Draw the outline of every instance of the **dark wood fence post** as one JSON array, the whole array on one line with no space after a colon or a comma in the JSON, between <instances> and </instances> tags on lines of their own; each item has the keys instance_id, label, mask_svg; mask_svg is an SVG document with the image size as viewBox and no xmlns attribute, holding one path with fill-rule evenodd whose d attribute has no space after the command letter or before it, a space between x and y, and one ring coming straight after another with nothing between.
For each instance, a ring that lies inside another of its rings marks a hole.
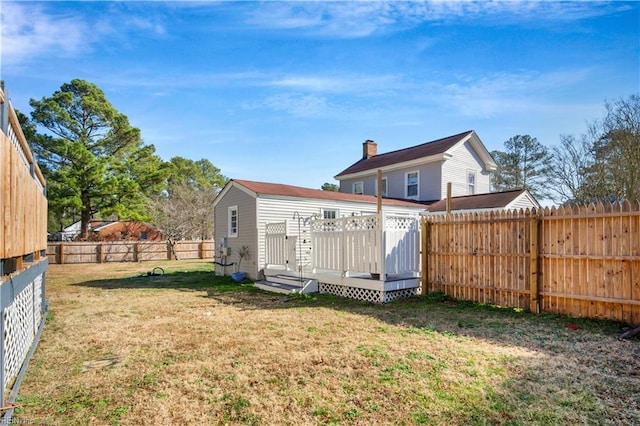
<instances>
[{"instance_id":1,"label":"dark wood fence post","mask_svg":"<svg viewBox=\"0 0 640 426\"><path fill-rule=\"evenodd\" d=\"M530 254L529 258L530 270L530 311L537 314L540 313L539 288L540 276L538 269L539 261L539 229L540 217L535 209L531 211L530 228Z\"/></svg>"},{"instance_id":2,"label":"dark wood fence post","mask_svg":"<svg viewBox=\"0 0 640 426\"><path fill-rule=\"evenodd\" d=\"M421 294L425 296L430 292L429 286L429 238L430 224L427 218L423 216L421 224L421 231L422 236L421 241L422 270L421 283Z\"/></svg>"}]
</instances>

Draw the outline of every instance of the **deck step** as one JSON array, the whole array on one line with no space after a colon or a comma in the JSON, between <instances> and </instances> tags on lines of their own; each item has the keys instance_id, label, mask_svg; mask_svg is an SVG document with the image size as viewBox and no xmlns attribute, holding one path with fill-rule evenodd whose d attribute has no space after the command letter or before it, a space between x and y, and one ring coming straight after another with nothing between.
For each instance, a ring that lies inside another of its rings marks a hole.
<instances>
[{"instance_id":1,"label":"deck step","mask_svg":"<svg viewBox=\"0 0 640 426\"><path fill-rule=\"evenodd\" d=\"M273 282L265 280L257 281L254 283L256 287L266 291L285 294L290 294L299 292L302 288L299 286L293 286L285 284Z\"/></svg>"},{"instance_id":2,"label":"deck step","mask_svg":"<svg viewBox=\"0 0 640 426\"><path fill-rule=\"evenodd\" d=\"M296 286L301 289L308 280L309 279L302 278L295 276L280 274L276 275L265 276L265 281L273 282L291 286Z\"/></svg>"},{"instance_id":3,"label":"deck step","mask_svg":"<svg viewBox=\"0 0 640 426\"><path fill-rule=\"evenodd\" d=\"M255 282L256 287L267 291L285 294L300 293L309 293L318 291L318 286L316 280L303 279L301 282L298 277L282 276L269 276L264 280Z\"/></svg>"}]
</instances>

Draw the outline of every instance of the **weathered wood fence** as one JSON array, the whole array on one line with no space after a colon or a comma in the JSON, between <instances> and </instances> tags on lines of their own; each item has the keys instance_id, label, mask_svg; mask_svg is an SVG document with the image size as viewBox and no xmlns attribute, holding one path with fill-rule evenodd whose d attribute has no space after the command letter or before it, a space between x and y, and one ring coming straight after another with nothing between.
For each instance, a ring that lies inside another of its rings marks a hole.
<instances>
[{"instance_id":1,"label":"weathered wood fence","mask_svg":"<svg viewBox=\"0 0 640 426\"><path fill-rule=\"evenodd\" d=\"M0 337L0 400L4 408L0 414L0 424L12 424L13 409L11 404L16 401L20 383L44 325L47 306L45 296L47 259L44 255L47 242L47 216L46 183L31 152L14 110L0 85Z\"/></svg>"},{"instance_id":2,"label":"weathered wood fence","mask_svg":"<svg viewBox=\"0 0 640 426\"><path fill-rule=\"evenodd\" d=\"M619 203L547 208L536 211L511 211L429 216L423 220L423 293L441 291L455 298L531 310L535 312L550 312L575 316L617 320L633 324L640 323L640 203Z\"/></svg>"},{"instance_id":3,"label":"weathered wood fence","mask_svg":"<svg viewBox=\"0 0 640 426\"><path fill-rule=\"evenodd\" d=\"M190 259L213 259L215 247L213 240L205 240L203 241L176 241L173 249L168 241L144 241L90 242L49 242L47 246L47 255L50 263L60 264L79 263L133 262L179 259L183 260Z\"/></svg>"},{"instance_id":4,"label":"weathered wood fence","mask_svg":"<svg viewBox=\"0 0 640 426\"><path fill-rule=\"evenodd\" d=\"M45 181L27 143L14 110L0 89L0 167L0 258L4 267L4 274L20 270L24 256L39 259L47 244L47 201L45 193Z\"/></svg>"}]
</instances>

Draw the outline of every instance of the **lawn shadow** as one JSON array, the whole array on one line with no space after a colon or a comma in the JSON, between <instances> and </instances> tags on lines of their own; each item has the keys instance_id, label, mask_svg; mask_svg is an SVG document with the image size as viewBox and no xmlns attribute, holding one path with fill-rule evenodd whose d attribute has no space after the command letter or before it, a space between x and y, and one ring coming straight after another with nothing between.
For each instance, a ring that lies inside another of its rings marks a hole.
<instances>
[{"instance_id":1,"label":"lawn shadow","mask_svg":"<svg viewBox=\"0 0 640 426\"><path fill-rule=\"evenodd\" d=\"M221 292L232 292L241 289L249 291L257 290L249 280L243 283L238 283L234 281L229 277L224 277L216 276L210 271L171 271L165 272L159 268L154 268L153 270L126 277L116 278L109 278L89 280L71 284L71 286L80 287L96 288L105 290L128 289L166 289L204 291L214 288Z\"/></svg>"},{"instance_id":2,"label":"lawn shadow","mask_svg":"<svg viewBox=\"0 0 640 426\"><path fill-rule=\"evenodd\" d=\"M197 292L197 296L211 301L212 313L218 305L233 306L234 310L244 311L249 318L256 311L300 310L300 315L313 316L319 309L334 311L336 316L352 315L369 317L373 320L372 333L389 333L399 337L432 339L438 337L434 342L440 342L444 339L453 339L463 345L472 345L479 340L502 347L501 353L509 353L510 347L526 349L530 355L524 355L518 367L514 366L502 385L495 385L499 395L522 392L522 399L535 394L522 391L533 383L543 384L549 381L556 383L548 389L556 390L567 387L582 392L585 387L571 380L599 371L598 401L605 401L613 395L619 401L639 381L635 371L640 370L640 340L619 341L615 338L621 333L621 324L609 321L598 321L545 314L537 315L519 310L452 300L441 295L400 299L387 304L377 304L338 297L330 294L291 295L266 292L255 287L251 281L238 283L227 277L217 277L210 271L171 271L163 275L149 275L145 273L121 278L91 279L72 285L106 290L159 289ZM569 366L562 370L544 366L549 361L555 366ZM496 404L509 400L496 395ZM591 405L585 404L583 408L587 411Z\"/></svg>"},{"instance_id":3,"label":"lawn shadow","mask_svg":"<svg viewBox=\"0 0 640 426\"><path fill-rule=\"evenodd\" d=\"M617 322L574 318L549 314L536 315L522 310L452 300L441 295L400 299L387 304L376 304L337 297L329 294L297 295L285 295L262 292L251 294L244 292L218 292L214 290L207 295L218 303L226 303L247 311L269 309L302 309L312 316L314 308L333 309L337 315L350 315L367 316L380 323L372 327L372 331L408 339L416 338L434 342L451 339L462 346L485 342L501 348L497 353L504 353L506 364L512 365L513 374L507 377L499 394L513 393L523 400L536 397L527 390L530 386L546 386L552 394L568 388L577 393L597 394L597 402L623 400L629 397L631 389L640 389L640 377L636 374L640 367L640 338L622 341L616 338L621 333L623 325ZM633 414L618 412L620 416L626 416L627 420L635 418ZM546 419L540 423L556 423L556 419ZM586 401L582 409L591 410L590 406ZM488 357L497 356L489 352Z\"/></svg>"},{"instance_id":4,"label":"lawn shadow","mask_svg":"<svg viewBox=\"0 0 640 426\"><path fill-rule=\"evenodd\" d=\"M389 325L403 328L412 332L437 332L492 340L502 344L529 347L554 353L562 350L562 344L584 340L590 336L616 337L625 330L624 324L612 321L594 320L547 314L536 315L521 310L453 300L442 295L434 295L401 299L385 304L377 304L339 297L327 294L291 295L266 292L255 287L252 281L235 282L230 277L216 276L210 271L172 271L156 275L150 271L131 276L90 280L72 284L76 286L108 290L123 289L167 289L201 291L203 297L212 299L221 304L229 304L246 311L270 309L311 308L330 308L339 312L370 316ZM634 338L629 341L639 345L640 339Z\"/></svg>"},{"instance_id":5,"label":"lawn shadow","mask_svg":"<svg viewBox=\"0 0 640 426\"><path fill-rule=\"evenodd\" d=\"M442 295L418 296L394 301L386 304L378 304L349 299L327 294L293 295L278 294L257 290L250 293L246 291L219 291L214 286L206 296L220 303L232 304L237 308L248 310L306 308L331 308L338 312L369 316L388 325L398 327L408 333L443 333L457 336L478 338L504 345L520 346L554 355L565 352L568 345L583 343L593 339L614 339L608 343L615 345L611 350L623 350L631 345L640 354L640 338L636 337L626 341L618 341L616 337L629 327L621 322L570 317L553 314L534 314L518 309L454 300Z\"/></svg>"}]
</instances>

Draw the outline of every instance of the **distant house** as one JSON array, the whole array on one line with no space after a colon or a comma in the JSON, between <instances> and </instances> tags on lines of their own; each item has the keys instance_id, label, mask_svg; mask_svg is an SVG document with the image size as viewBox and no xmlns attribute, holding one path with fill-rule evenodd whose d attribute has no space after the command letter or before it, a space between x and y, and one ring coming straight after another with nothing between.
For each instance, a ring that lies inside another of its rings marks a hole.
<instances>
[{"instance_id":1,"label":"distant house","mask_svg":"<svg viewBox=\"0 0 640 426\"><path fill-rule=\"evenodd\" d=\"M310 262L311 246L309 228L311 219L336 219L377 213L377 197L372 196L319 190L289 185L233 179L229 181L214 201L214 211L215 223L214 236L218 250L216 273L233 272L235 265L229 265L238 261L236 254L241 247L245 246L249 248L250 257L242 262L242 269L252 280L260 277L265 266L265 237L267 224L288 222L285 231L292 235L289 241L298 241L299 246L293 245L290 250L297 250L297 260L302 264ZM383 199L382 204L383 211L396 214L417 215L425 210L425 206L417 202L389 199Z\"/></svg>"},{"instance_id":2,"label":"distant house","mask_svg":"<svg viewBox=\"0 0 640 426\"><path fill-rule=\"evenodd\" d=\"M531 208L540 208L539 204L533 196L525 189L475 195L469 196L451 197L451 212L460 213L499 210L524 209ZM429 205L427 209L429 213L446 213L446 198L435 203Z\"/></svg>"},{"instance_id":3,"label":"distant house","mask_svg":"<svg viewBox=\"0 0 640 426\"><path fill-rule=\"evenodd\" d=\"M340 192L358 194L377 195L377 175L379 169L382 173L382 196L387 197L425 202L438 201L446 197L448 181L452 183L452 196L462 196L486 193L490 192L490 174L497 169L497 165L474 130L403 149L381 154L377 154L377 144L369 139L363 143L363 157L334 177L340 182Z\"/></svg>"},{"instance_id":4,"label":"distant house","mask_svg":"<svg viewBox=\"0 0 640 426\"><path fill-rule=\"evenodd\" d=\"M113 221L91 220L89 224L89 234L88 239L96 241L119 241L123 240L136 241L155 241L162 240L162 235L160 231L152 225L143 222L131 221ZM71 241L78 237L80 233L80 221L74 223L56 235L56 239L63 241Z\"/></svg>"}]
</instances>

